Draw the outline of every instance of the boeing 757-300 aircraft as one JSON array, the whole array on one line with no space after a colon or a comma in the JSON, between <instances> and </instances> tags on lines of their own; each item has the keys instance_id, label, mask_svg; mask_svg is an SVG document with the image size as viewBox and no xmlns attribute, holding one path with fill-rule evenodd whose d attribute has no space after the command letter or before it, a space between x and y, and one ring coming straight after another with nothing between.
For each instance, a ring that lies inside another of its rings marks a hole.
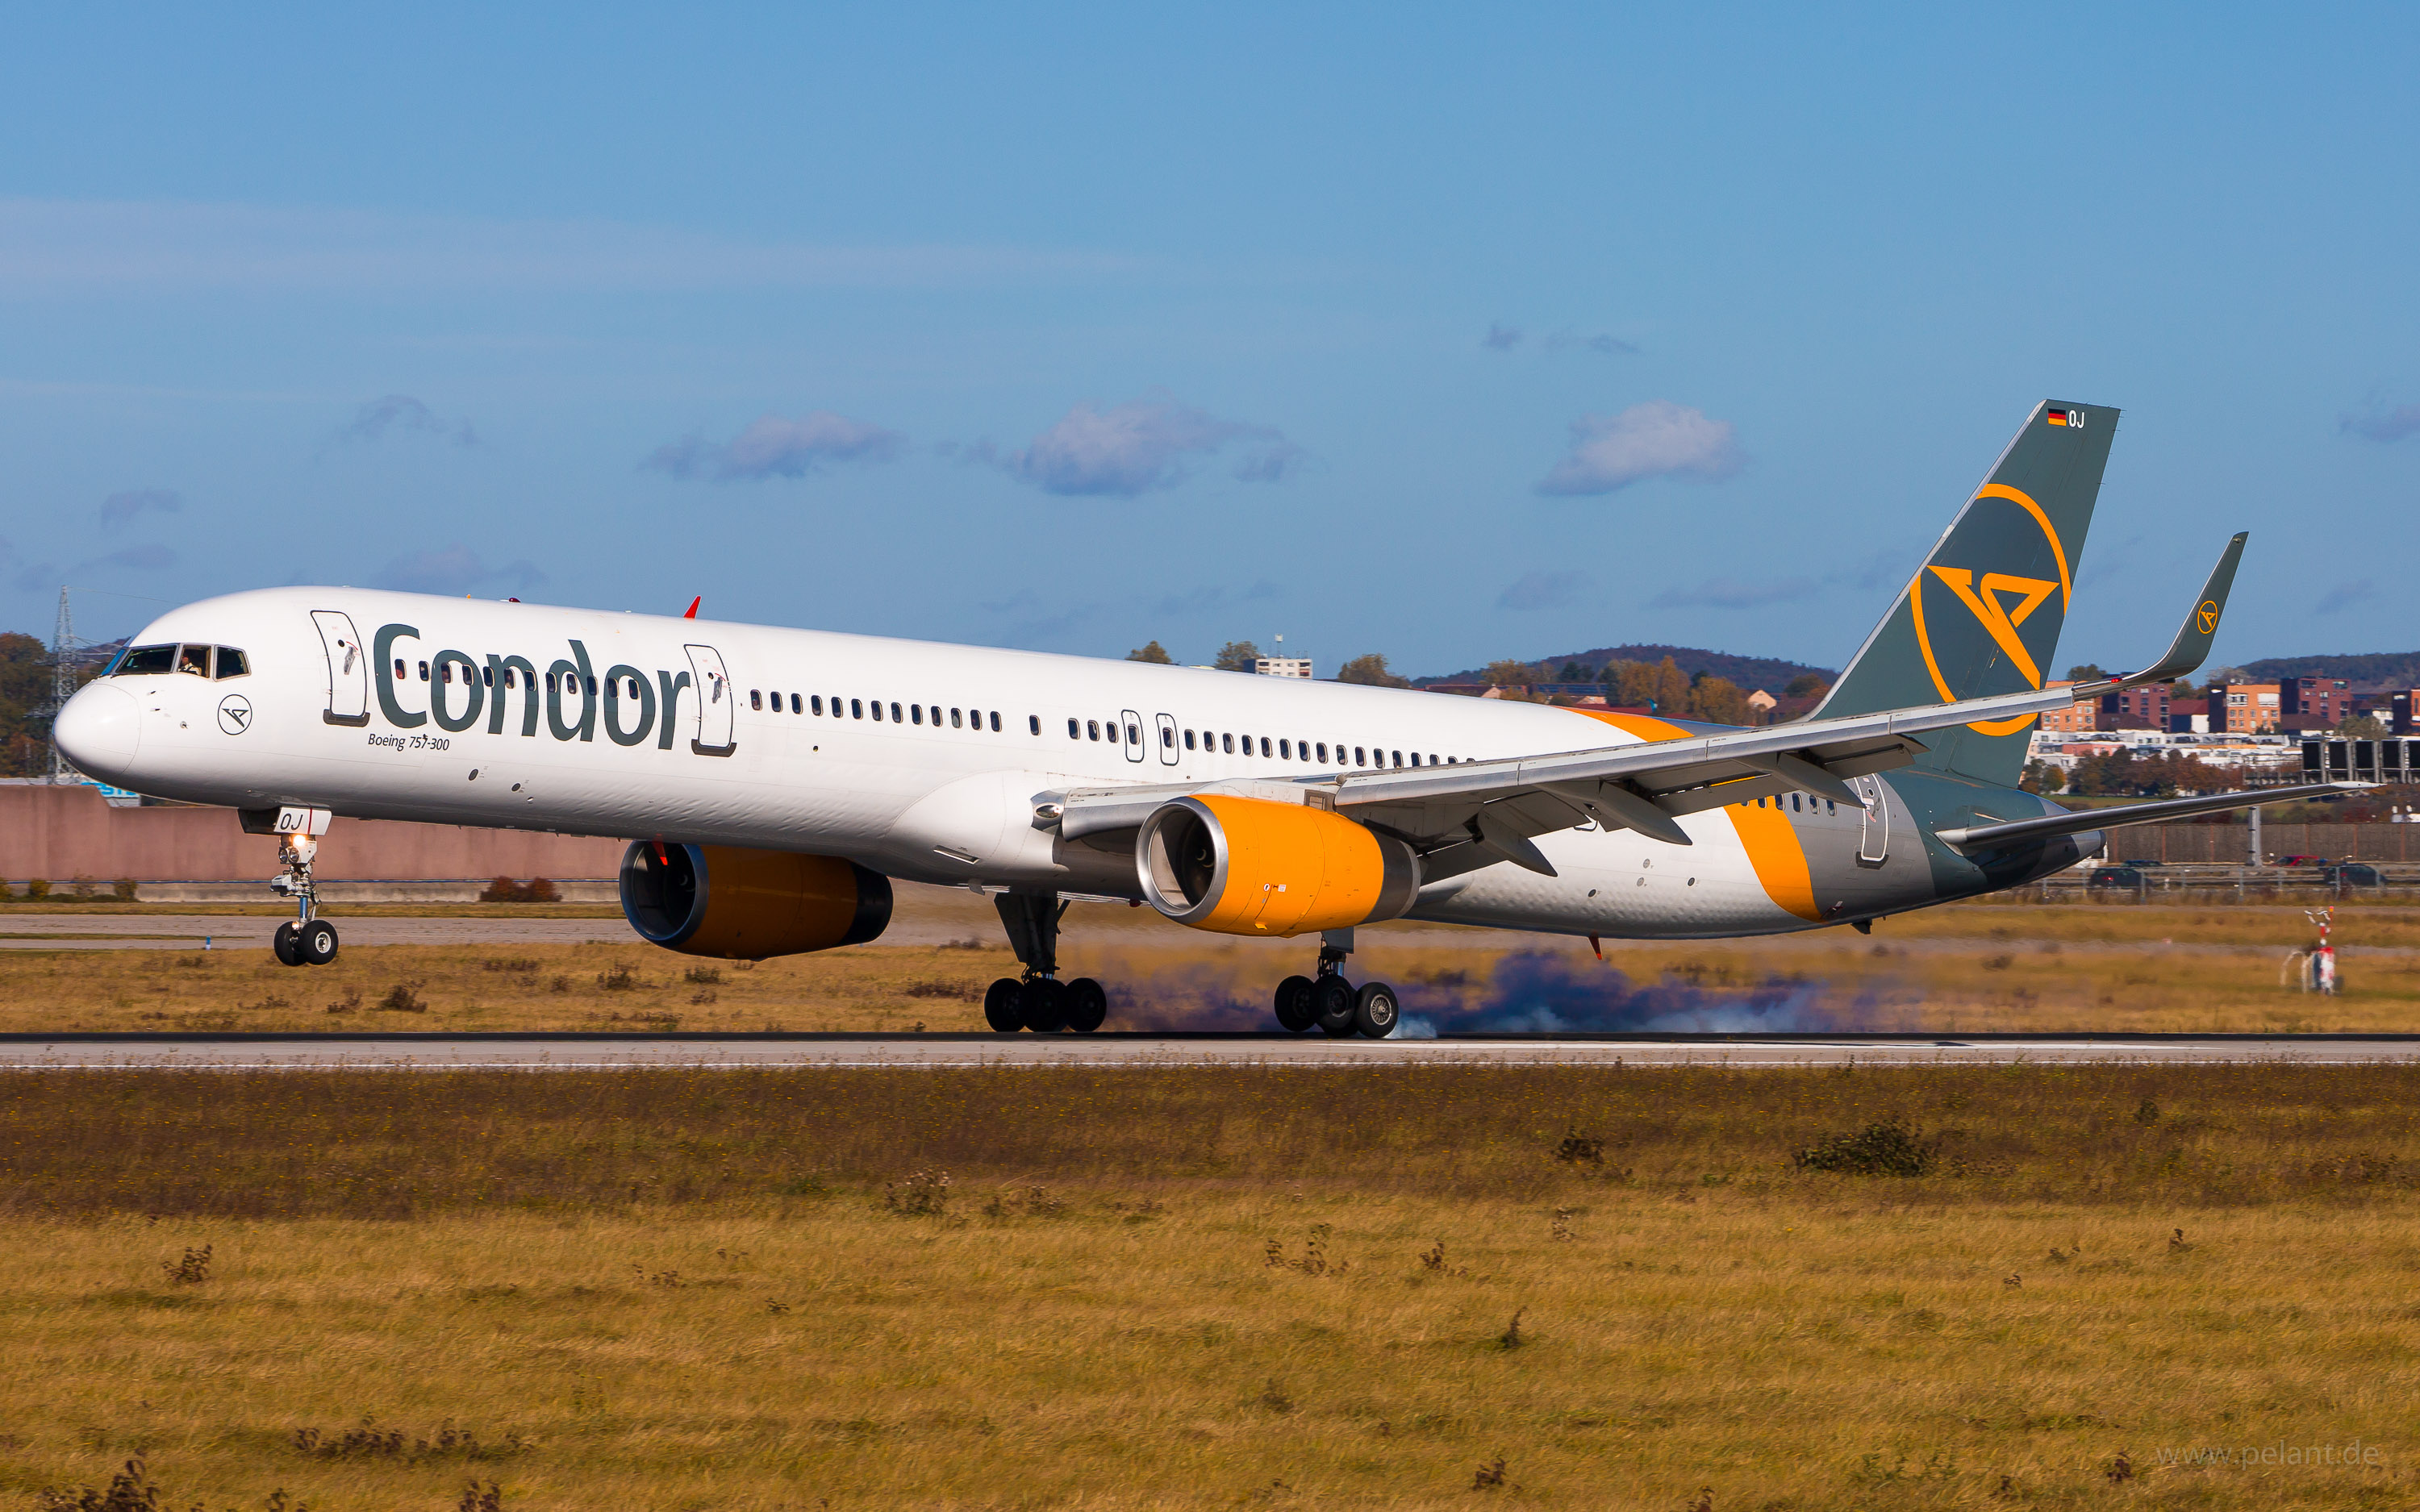
<instances>
[{"instance_id":1,"label":"boeing 757-300 aircraft","mask_svg":"<svg viewBox=\"0 0 2420 1512\"><path fill-rule=\"evenodd\" d=\"M334 815L628 838L620 899L642 939L690 954L752 960L871 941L888 925L893 877L989 892L1025 972L992 984L985 1012L996 1030L1095 1030L1109 1006L1098 982L1057 978L1058 926L1068 897L1140 901L1190 928L1243 936L1320 936L1316 958L1275 988L1275 1017L1289 1031L1384 1037L1398 1018L1391 989L1345 978L1355 925L1395 918L1590 936L1709 939L1850 925L2033 881L2090 855L2112 826L2335 792L2333 783L2071 812L2017 786L2037 715L2192 671L2207 656L2245 538L2234 536L2167 653L2137 674L2045 688L2118 415L2112 408L2049 402L2037 407L1819 707L1807 719L1743 730L1621 713L804 630L340 588L279 588L209 599L161 616L57 717L58 747L86 775L147 794L240 810L247 828L280 837L284 889L300 904L275 946L289 965L332 960L338 936L315 906L311 859Z\"/></svg>"}]
</instances>

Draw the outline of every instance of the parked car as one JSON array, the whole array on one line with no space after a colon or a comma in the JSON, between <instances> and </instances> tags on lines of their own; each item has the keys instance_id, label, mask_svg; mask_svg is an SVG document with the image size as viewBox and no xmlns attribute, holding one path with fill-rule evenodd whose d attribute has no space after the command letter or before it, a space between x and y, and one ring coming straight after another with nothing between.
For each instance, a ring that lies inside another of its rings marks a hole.
<instances>
[{"instance_id":1,"label":"parked car","mask_svg":"<svg viewBox=\"0 0 2420 1512\"><path fill-rule=\"evenodd\" d=\"M2146 874L2132 864L2114 866L2103 866L2094 870L2087 882L2088 887L2120 887L2138 891L2146 886Z\"/></svg>"},{"instance_id":2,"label":"parked car","mask_svg":"<svg viewBox=\"0 0 2420 1512\"><path fill-rule=\"evenodd\" d=\"M2376 867L2369 864L2351 862L2327 864L2321 870L2322 878L2329 885L2343 887L2378 887L2383 885L2383 878Z\"/></svg>"},{"instance_id":3,"label":"parked car","mask_svg":"<svg viewBox=\"0 0 2420 1512\"><path fill-rule=\"evenodd\" d=\"M2165 862L2146 858L2126 858L2119 864L2125 867L2141 868L2155 868L2164 866Z\"/></svg>"},{"instance_id":4,"label":"parked car","mask_svg":"<svg viewBox=\"0 0 2420 1512\"><path fill-rule=\"evenodd\" d=\"M2289 867L2325 864L2326 860L2324 856L2313 855L2293 855L2277 858L2274 864L2283 867Z\"/></svg>"}]
</instances>

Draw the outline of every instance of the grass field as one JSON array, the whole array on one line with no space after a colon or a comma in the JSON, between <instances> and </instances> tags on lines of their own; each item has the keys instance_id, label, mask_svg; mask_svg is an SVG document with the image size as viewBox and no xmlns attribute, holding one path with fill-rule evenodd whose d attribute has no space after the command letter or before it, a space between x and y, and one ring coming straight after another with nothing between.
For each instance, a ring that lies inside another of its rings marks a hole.
<instances>
[{"instance_id":1,"label":"grass field","mask_svg":"<svg viewBox=\"0 0 2420 1512\"><path fill-rule=\"evenodd\" d=\"M1513 1022L1531 1006L1553 1005L1567 1022L1607 1027L1747 1027L1946 1031L2103 1029L2154 1031L2420 1030L2420 910L2370 910L2343 919L2343 991L2334 998L2310 997L2280 984L2285 954L2312 936L2299 909L2033 906L1942 908L1884 922L1869 938L1842 928L1753 941L1607 944L1607 964L1597 964L1585 944L1390 926L1363 931L1354 974L1396 981L1412 1014L1445 1029ZM90 1030L980 1030L983 987L1017 967L971 899L949 921L966 931L951 945L866 947L751 964L683 957L639 944L347 948L332 966L300 971L277 966L262 949L0 950L0 1033ZM1116 910L1097 929L1073 928L1063 944L1063 966L1111 984L1114 1027L1266 1027L1269 989L1310 961L1304 942L1228 941Z\"/></svg>"},{"instance_id":2,"label":"grass field","mask_svg":"<svg viewBox=\"0 0 2420 1512\"><path fill-rule=\"evenodd\" d=\"M2392 1067L2014 1068L1826 1072L1377 1067L1329 1070L624 1072L615 1074L31 1073L0 1100L0 1499L69 1506L138 1454L163 1507L457 1508L473 1479L504 1508L1575 1506L1683 1508L2404 1506L2419 1498L2410 1401L2420 1333L2420 1071ZM2178 1465L2174 1453L2358 1442L2375 1464Z\"/></svg>"}]
</instances>

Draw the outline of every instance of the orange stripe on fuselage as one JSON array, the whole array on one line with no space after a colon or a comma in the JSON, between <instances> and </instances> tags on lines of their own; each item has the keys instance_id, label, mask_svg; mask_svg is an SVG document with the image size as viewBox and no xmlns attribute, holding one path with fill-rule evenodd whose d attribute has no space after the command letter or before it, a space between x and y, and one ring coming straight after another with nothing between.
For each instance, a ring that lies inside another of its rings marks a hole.
<instances>
[{"instance_id":1,"label":"orange stripe on fuselage","mask_svg":"<svg viewBox=\"0 0 2420 1512\"><path fill-rule=\"evenodd\" d=\"M1761 885L1776 905L1797 917L1820 923L1822 917L1814 900L1809 865L1802 845L1784 810L1760 808L1750 802L1729 805L1722 811L1729 815ZM1581 708L1573 710L1650 742L1686 738L1692 733L1655 717Z\"/></svg>"}]
</instances>

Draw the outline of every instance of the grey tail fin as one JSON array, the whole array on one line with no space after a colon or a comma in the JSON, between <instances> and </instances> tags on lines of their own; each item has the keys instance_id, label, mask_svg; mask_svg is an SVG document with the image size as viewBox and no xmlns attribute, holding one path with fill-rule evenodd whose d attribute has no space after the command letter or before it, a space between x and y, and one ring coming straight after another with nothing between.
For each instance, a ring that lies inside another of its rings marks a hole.
<instances>
[{"instance_id":1,"label":"grey tail fin","mask_svg":"<svg viewBox=\"0 0 2420 1512\"><path fill-rule=\"evenodd\" d=\"M2055 673L2053 662L2119 412L2113 408L2050 402L2037 407L1812 717L1819 719L2038 689ZM2021 777L2035 719L2029 717L1964 726L1924 737L1931 748L1915 764L2009 787Z\"/></svg>"}]
</instances>

